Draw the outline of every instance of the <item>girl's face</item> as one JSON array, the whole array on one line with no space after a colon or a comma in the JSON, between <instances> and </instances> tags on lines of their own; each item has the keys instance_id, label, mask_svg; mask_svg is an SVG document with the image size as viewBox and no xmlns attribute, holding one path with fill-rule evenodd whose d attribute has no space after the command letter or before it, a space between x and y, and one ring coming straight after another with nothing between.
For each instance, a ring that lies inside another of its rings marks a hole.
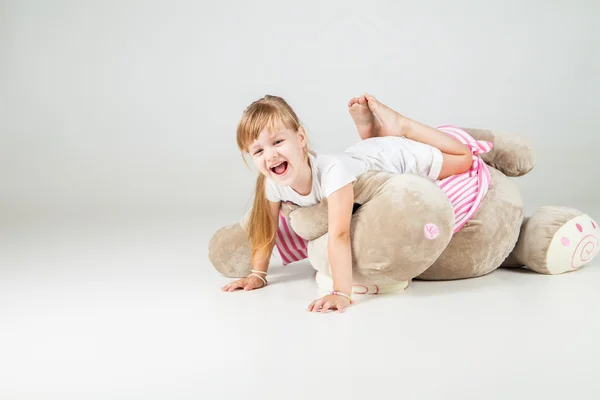
<instances>
[{"instance_id":1,"label":"girl's face","mask_svg":"<svg viewBox=\"0 0 600 400\"><path fill-rule=\"evenodd\" d=\"M257 169L263 174L281 186L292 186L297 179L302 169L309 167L305 157L306 135L302 127L297 132L285 127L282 123L277 123L275 131L269 132L266 128L261 131L258 137L250 146L248 150Z\"/></svg>"}]
</instances>

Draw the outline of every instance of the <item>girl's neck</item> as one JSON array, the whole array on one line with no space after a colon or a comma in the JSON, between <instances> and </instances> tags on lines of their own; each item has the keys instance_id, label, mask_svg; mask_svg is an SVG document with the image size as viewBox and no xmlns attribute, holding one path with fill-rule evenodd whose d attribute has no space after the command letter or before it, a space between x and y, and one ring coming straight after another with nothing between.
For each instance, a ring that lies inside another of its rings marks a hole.
<instances>
[{"instance_id":1,"label":"girl's neck","mask_svg":"<svg viewBox=\"0 0 600 400\"><path fill-rule=\"evenodd\" d=\"M310 159L307 157L306 163L303 164L303 168L299 171L298 178L291 187L295 191L302 196L306 196L310 194L312 190L312 168L310 164Z\"/></svg>"}]
</instances>

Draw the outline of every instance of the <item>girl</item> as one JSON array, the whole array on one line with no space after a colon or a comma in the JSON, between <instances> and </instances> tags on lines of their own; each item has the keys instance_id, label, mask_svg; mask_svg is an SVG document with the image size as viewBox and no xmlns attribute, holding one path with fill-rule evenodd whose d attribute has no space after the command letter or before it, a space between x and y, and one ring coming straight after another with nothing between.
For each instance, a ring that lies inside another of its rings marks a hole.
<instances>
[{"instance_id":1,"label":"girl","mask_svg":"<svg viewBox=\"0 0 600 400\"><path fill-rule=\"evenodd\" d=\"M341 312L352 303L352 269L350 225L354 202L353 185L359 175L369 170L376 170L397 173L414 173L435 181L468 171L472 166L474 158L470 147L452 136L405 117L383 104L371 95L367 94L349 101L349 110L362 140L341 154L330 155L314 153L308 149L306 133L293 109L280 97L268 95L252 103L244 112L237 128L237 144L243 154L249 154L260 174L256 184L256 192L248 226L250 240L252 244L252 273L247 277L228 284L221 289L228 292L238 289L250 290L265 287L269 259L275 242L281 202L291 202L303 207L312 206L324 199L328 198L328 251L335 291L310 303L308 310L326 312L332 308Z\"/></svg>"}]
</instances>

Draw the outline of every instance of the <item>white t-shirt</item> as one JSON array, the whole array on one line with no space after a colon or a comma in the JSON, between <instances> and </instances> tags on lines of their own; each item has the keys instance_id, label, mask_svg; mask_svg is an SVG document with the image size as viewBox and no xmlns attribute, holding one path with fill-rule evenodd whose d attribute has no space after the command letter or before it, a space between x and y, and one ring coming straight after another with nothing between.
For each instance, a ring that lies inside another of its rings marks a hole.
<instances>
[{"instance_id":1,"label":"white t-shirt","mask_svg":"<svg viewBox=\"0 0 600 400\"><path fill-rule=\"evenodd\" d=\"M397 173L407 173L420 175L434 181L438 178L442 164L442 153L435 147L411 140L404 137L387 136L371 138L359 142L339 154L309 154L309 160L312 171L312 191L306 196L301 195L289 186L280 186L270 179L266 178L266 196L268 200L273 202L282 201L292 202L302 207L307 207L315 205L349 183L356 181L358 176L370 170Z\"/></svg>"}]
</instances>

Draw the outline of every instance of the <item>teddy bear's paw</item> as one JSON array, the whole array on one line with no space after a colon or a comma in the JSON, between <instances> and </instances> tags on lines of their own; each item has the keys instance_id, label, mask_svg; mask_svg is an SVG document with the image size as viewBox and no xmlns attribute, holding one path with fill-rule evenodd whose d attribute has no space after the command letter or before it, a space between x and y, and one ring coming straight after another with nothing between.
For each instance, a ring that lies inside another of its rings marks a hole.
<instances>
[{"instance_id":1,"label":"teddy bear's paw","mask_svg":"<svg viewBox=\"0 0 600 400\"><path fill-rule=\"evenodd\" d=\"M547 268L550 274L559 274L575 270L589 263L595 257L599 250L600 227L596 221L595 221L586 214L582 214L567 221L555 234L548 249L547 258Z\"/></svg>"},{"instance_id":2,"label":"teddy bear's paw","mask_svg":"<svg viewBox=\"0 0 600 400\"><path fill-rule=\"evenodd\" d=\"M403 281L390 284L364 284L354 283L352 287L352 294L360 295L365 294L379 294L401 292L405 290L409 285L411 281ZM333 291L333 279L329 276L317 270L315 277L319 291L324 294Z\"/></svg>"}]
</instances>

